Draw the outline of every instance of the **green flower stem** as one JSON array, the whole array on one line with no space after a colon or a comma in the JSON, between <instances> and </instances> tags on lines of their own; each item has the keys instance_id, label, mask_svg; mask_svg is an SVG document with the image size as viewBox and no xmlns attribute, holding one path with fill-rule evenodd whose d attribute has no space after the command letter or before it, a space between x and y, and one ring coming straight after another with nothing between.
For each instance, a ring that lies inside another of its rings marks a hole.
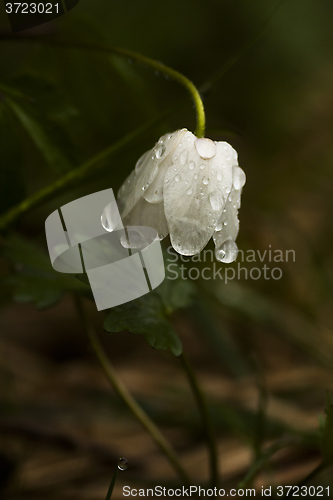
<instances>
[{"instance_id":1,"label":"green flower stem","mask_svg":"<svg viewBox=\"0 0 333 500\"><path fill-rule=\"evenodd\" d=\"M1 35L0 40L5 40L31 42L67 49L75 49L110 54L114 54L139 63L167 76L184 86L192 98L196 109L197 121L195 133L196 137L204 137L205 131L205 113L203 103L199 92L193 83L189 79L179 72L160 62L130 50L101 44L95 44L80 42L53 39L48 37L21 36L17 37L12 35Z\"/></svg>"},{"instance_id":2,"label":"green flower stem","mask_svg":"<svg viewBox=\"0 0 333 500\"><path fill-rule=\"evenodd\" d=\"M118 469L117 465L113 475L107 494L106 499L104 500L111 500L112 495L114 488L117 476Z\"/></svg>"},{"instance_id":3,"label":"green flower stem","mask_svg":"<svg viewBox=\"0 0 333 500\"><path fill-rule=\"evenodd\" d=\"M186 472L180 463L178 458L173 448L154 423L138 404L121 380L119 379L113 366L107 356L92 325L89 321L80 298L75 295L75 304L80 318L89 340L91 346L100 364L109 383L118 395L136 418L147 431L165 456L181 480L186 486L190 485L190 480Z\"/></svg>"},{"instance_id":4,"label":"green flower stem","mask_svg":"<svg viewBox=\"0 0 333 500\"><path fill-rule=\"evenodd\" d=\"M208 444L210 461L210 482L212 487L218 487L218 456L216 442L205 397L199 385L195 374L187 358L184 353L181 353L180 359L190 384L200 415Z\"/></svg>"}]
</instances>

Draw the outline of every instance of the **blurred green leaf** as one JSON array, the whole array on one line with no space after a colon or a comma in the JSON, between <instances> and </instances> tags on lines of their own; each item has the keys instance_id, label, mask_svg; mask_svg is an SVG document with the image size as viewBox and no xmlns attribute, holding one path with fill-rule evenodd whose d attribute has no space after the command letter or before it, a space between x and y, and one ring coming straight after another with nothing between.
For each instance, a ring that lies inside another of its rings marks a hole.
<instances>
[{"instance_id":1,"label":"blurred green leaf","mask_svg":"<svg viewBox=\"0 0 333 500\"><path fill-rule=\"evenodd\" d=\"M12 99L8 98L5 100L22 125L29 134L37 147L43 155L49 166L58 172L65 172L71 169L72 166L65 156L60 151L51 138L50 129L49 124L40 115L39 117L33 108L27 104L20 104Z\"/></svg>"},{"instance_id":2,"label":"blurred green leaf","mask_svg":"<svg viewBox=\"0 0 333 500\"><path fill-rule=\"evenodd\" d=\"M5 246L1 248L0 255L9 261L13 264L13 273L2 281L11 286L13 290L13 299L19 302L30 302L35 304L38 308L43 309L48 308L56 304L67 291L79 292L86 293L87 288L72 276L56 272L52 267L48 255L35 245L15 235L10 237Z\"/></svg>"},{"instance_id":3,"label":"blurred green leaf","mask_svg":"<svg viewBox=\"0 0 333 500\"><path fill-rule=\"evenodd\" d=\"M25 194L25 186L22 171L22 143L17 138L16 125L11 115L4 102L0 102L0 155L1 159L0 178L0 212L3 212L22 200Z\"/></svg>"}]
</instances>

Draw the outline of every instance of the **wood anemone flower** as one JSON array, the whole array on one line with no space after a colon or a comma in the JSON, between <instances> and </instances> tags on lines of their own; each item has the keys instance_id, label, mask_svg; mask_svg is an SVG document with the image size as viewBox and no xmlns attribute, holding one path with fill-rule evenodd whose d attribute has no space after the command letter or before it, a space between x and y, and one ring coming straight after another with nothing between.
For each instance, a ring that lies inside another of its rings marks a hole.
<instances>
[{"instance_id":1,"label":"wood anemone flower","mask_svg":"<svg viewBox=\"0 0 333 500\"><path fill-rule=\"evenodd\" d=\"M152 150L145 153L138 161L133 171L118 191L118 204L124 225L137 226L149 226L156 229L161 240L169 234L172 246L179 254L191 256L200 253L212 236L216 247L215 254L219 262L230 263L236 259L238 250L235 241L239 229L238 210L240 206L241 192L246 180L244 171L238 166L237 152L226 142L215 142L207 138L198 138L185 128L161 137Z\"/></svg>"}]
</instances>

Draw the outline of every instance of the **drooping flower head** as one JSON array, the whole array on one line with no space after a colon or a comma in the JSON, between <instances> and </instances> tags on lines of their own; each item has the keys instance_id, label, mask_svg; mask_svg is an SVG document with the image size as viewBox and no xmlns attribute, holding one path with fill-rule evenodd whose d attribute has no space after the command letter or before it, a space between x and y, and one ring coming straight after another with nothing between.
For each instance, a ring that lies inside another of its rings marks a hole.
<instances>
[{"instance_id":1,"label":"drooping flower head","mask_svg":"<svg viewBox=\"0 0 333 500\"><path fill-rule=\"evenodd\" d=\"M171 134L167 134L160 138L153 149L145 153L138 161L134 170L121 187L118 193L118 204L124 225L137 226L149 226L156 229L161 240L169 234L173 248L180 254L190 256L200 253L212 236L216 247L216 258L222 262L229 263L236 259L238 250L235 241L239 228L238 213L242 188L245 183L245 175L242 169L238 166L237 153L227 142L215 142L206 138L197 138L185 128Z\"/></svg>"}]
</instances>

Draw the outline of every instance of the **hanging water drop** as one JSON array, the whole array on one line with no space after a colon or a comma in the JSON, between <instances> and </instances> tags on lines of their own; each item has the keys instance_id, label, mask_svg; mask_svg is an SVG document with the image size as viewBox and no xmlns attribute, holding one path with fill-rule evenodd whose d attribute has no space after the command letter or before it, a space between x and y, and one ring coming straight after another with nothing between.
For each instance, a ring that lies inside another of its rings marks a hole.
<instances>
[{"instance_id":1,"label":"hanging water drop","mask_svg":"<svg viewBox=\"0 0 333 500\"><path fill-rule=\"evenodd\" d=\"M203 181L202 181L204 185L208 185L209 183L209 178L205 176L203 179Z\"/></svg>"},{"instance_id":2,"label":"hanging water drop","mask_svg":"<svg viewBox=\"0 0 333 500\"><path fill-rule=\"evenodd\" d=\"M121 457L120 459L119 457L118 464L118 469L124 471L122 470L127 470L129 464L127 459L123 457Z\"/></svg>"},{"instance_id":3,"label":"hanging water drop","mask_svg":"<svg viewBox=\"0 0 333 500\"><path fill-rule=\"evenodd\" d=\"M224 263L230 263L235 261L237 257L238 251L237 245L236 244L233 240L229 239L228 238L221 246L216 249L215 254L217 260Z\"/></svg>"},{"instance_id":4,"label":"hanging water drop","mask_svg":"<svg viewBox=\"0 0 333 500\"><path fill-rule=\"evenodd\" d=\"M178 182L182 179L181 178L179 174L177 176L176 174L175 181Z\"/></svg>"},{"instance_id":5,"label":"hanging water drop","mask_svg":"<svg viewBox=\"0 0 333 500\"><path fill-rule=\"evenodd\" d=\"M192 170L195 168L195 164L192 160L189 164L189 169Z\"/></svg>"}]
</instances>

